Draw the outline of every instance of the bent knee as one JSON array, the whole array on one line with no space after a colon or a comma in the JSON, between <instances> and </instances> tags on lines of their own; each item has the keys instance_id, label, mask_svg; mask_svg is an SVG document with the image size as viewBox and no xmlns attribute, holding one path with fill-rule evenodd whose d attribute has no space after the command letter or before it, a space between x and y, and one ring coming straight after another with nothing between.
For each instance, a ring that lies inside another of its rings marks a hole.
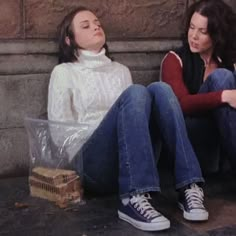
<instances>
[{"instance_id":1,"label":"bent knee","mask_svg":"<svg viewBox=\"0 0 236 236\"><path fill-rule=\"evenodd\" d=\"M146 99L150 99L150 95L146 87L142 85L137 84L133 84L135 85L132 85L125 90L124 94L133 100L135 100L142 99L142 100L146 98Z\"/></svg>"},{"instance_id":2,"label":"bent knee","mask_svg":"<svg viewBox=\"0 0 236 236\"><path fill-rule=\"evenodd\" d=\"M152 83L147 87L149 91L152 95L163 95L163 96L167 95L169 96L174 95L173 91L170 85L164 82L159 81L161 82L156 82Z\"/></svg>"},{"instance_id":3,"label":"bent knee","mask_svg":"<svg viewBox=\"0 0 236 236\"><path fill-rule=\"evenodd\" d=\"M233 74L230 70L223 68L219 68L215 70L215 71L210 74L208 78L213 86L218 88L221 89L230 88L234 88L235 86L235 79Z\"/></svg>"},{"instance_id":4,"label":"bent knee","mask_svg":"<svg viewBox=\"0 0 236 236\"><path fill-rule=\"evenodd\" d=\"M218 68L214 70L211 74L213 76L217 78L220 77L229 77L227 76L231 77L232 76L232 72L229 70L225 68Z\"/></svg>"}]
</instances>

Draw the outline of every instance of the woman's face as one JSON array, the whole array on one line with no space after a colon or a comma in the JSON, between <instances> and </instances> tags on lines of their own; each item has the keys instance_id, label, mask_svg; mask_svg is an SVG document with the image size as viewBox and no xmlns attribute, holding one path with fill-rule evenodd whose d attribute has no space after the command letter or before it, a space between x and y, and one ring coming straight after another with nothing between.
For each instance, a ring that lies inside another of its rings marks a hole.
<instances>
[{"instance_id":1,"label":"woman's face","mask_svg":"<svg viewBox=\"0 0 236 236\"><path fill-rule=\"evenodd\" d=\"M83 49L95 52L99 52L105 43L105 34L98 19L97 18L91 11L82 11L78 13L77 13L74 18L72 22L72 29L74 33L75 40L79 47Z\"/></svg>"},{"instance_id":2,"label":"woman's face","mask_svg":"<svg viewBox=\"0 0 236 236\"><path fill-rule=\"evenodd\" d=\"M198 53L201 55L206 55L211 56L211 55L213 51L213 45L212 40L208 32L208 18L203 16L196 12L192 15L189 28L188 31L188 41L190 48L190 50L194 53Z\"/></svg>"}]
</instances>

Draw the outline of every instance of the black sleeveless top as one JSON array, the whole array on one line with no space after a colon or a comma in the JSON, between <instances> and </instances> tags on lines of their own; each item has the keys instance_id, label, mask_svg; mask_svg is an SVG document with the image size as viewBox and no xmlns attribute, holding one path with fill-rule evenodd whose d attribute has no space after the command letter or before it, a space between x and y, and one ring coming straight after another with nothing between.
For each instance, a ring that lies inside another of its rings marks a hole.
<instances>
[{"instance_id":1,"label":"black sleeveless top","mask_svg":"<svg viewBox=\"0 0 236 236\"><path fill-rule=\"evenodd\" d=\"M191 52L188 44L186 43L181 47L173 51L181 58L183 65L183 78L184 82L188 89L190 93L191 94L195 94L199 91L200 87L203 82L203 80L205 69L204 62L201 58L199 54L200 53L193 53ZM219 68L224 68L228 69L232 71L234 70L234 66L233 65L225 66L223 62L219 62Z\"/></svg>"}]
</instances>

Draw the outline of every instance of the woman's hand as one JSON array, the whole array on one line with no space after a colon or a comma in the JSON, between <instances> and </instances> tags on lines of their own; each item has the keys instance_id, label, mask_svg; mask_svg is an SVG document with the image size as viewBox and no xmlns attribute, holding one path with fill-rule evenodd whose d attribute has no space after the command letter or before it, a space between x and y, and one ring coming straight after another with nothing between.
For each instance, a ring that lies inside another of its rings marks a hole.
<instances>
[{"instance_id":1,"label":"woman's hand","mask_svg":"<svg viewBox=\"0 0 236 236\"><path fill-rule=\"evenodd\" d=\"M232 107L236 109L236 89L232 90L224 90L222 93L222 98L221 96L222 102L227 103Z\"/></svg>"}]
</instances>

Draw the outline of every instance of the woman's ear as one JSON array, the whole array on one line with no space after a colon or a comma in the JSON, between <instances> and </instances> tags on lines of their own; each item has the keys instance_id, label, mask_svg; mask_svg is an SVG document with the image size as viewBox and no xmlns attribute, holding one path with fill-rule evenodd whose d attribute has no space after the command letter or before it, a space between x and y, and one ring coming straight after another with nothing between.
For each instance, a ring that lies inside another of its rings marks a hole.
<instances>
[{"instance_id":1,"label":"woman's ear","mask_svg":"<svg viewBox=\"0 0 236 236\"><path fill-rule=\"evenodd\" d=\"M66 35L65 42L69 47L71 43L70 41L70 38L67 36Z\"/></svg>"}]
</instances>

